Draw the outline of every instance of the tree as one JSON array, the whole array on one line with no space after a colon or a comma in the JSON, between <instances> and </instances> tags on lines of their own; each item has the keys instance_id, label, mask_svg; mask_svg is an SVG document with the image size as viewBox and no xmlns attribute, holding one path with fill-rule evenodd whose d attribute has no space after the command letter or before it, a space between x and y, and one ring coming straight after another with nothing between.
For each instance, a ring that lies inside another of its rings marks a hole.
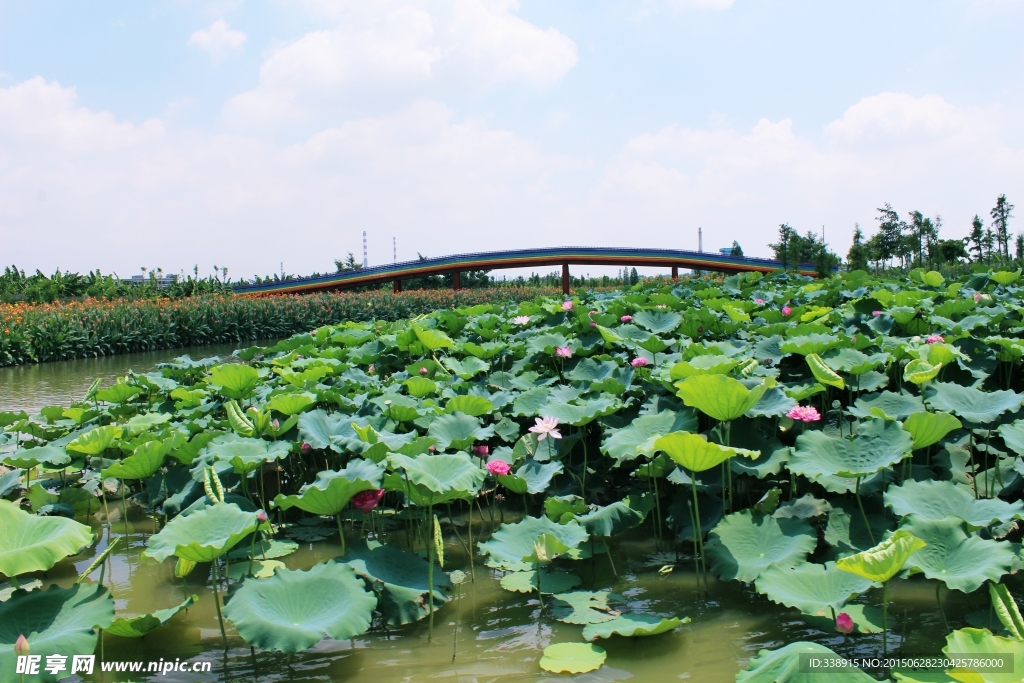
<instances>
[{"instance_id":1,"label":"tree","mask_svg":"<svg viewBox=\"0 0 1024 683\"><path fill-rule=\"evenodd\" d=\"M635 267L630 270L629 277L629 282L630 286L638 284L639 280L639 276L637 271Z\"/></svg>"},{"instance_id":2,"label":"tree","mask_svg":"<svg viewBox=\"0 0 1024 683\"><path fill-rule=\"evenodd\" d=\"M868 249L863 243L863 234L858 224L855 224L855 229L853 237L853 243L847 255L847 263L850 270L868 270Z\"/></svg>"},{"instance_id":3,"label":"tree","mask_svg":"<svg viewBox=\"0 0 1024 683\"><path fill-rule=\"evenodd\" d=\"M338 272L348 272L362 269L362 264L356 260L352 252L349 252L347 256L344 260L335 259L335 264Z\"/></svg>"},{"instance_id":4,"label":"tree","mask_svg":"<svg viewBox=\"0 0 1024 683\"><path fill-rule=\"evenodd\" d=\"M990 228L985 231L982 241L982 251L984 260L988 263L990 263L995 249L995 235L992 229Z\"/></svg>"},{"instance_id":5,"label":"tree","mask_svg":"<svg viewBox=\"0 0 1024 683\"><path fill-rule=\"evenodd\" d=\"M997 199L996 205L990 212L992 219L992 226L995 231L995 239L1000 251L1001 256L1005 259L1009 260L1009 241L1008 222L1012 215L1012 211L1015 207L1007 201L1006 195L1002 194Z\"/></svg>"},{"instance_id":6,"label":"tree","mask_svg":"<svg viewBox=\"0 0 1024 683\"><path fill-rule=\"evenodd\" d=\"M738 242L734 240L730 253L731 256L741 257L744 255L741 247Z\"/></svg>"},{"instance_id":7,"label":"tree","mask_svg":"<svg viewBox=\"0 0 1024 683\"><path fill-rule=\"evenodd\" d=\"M964 239L957 239L939 240L934 243L935 259L941 263L959 263L961 259L971 260L966 248L966 238Z\"/></svg>"},{"instance_id":8,"label":"tree","mask_svg":"<svg viewBox=\"0 0 1024 683\"><path fill-rule=\"evenodd\" d=\"M1018 234L1016 237L1016 250L1016 259L1020 260L1024 259L1024 234Z\"/></svg>"},{"instance_id":9,"label":"tree","mask_svg":"<svg viewBox=\"0 0 1024 683\"><path fill-rule=\"evenodd\" d=\"M881 214L877 219L879 223L879 229L877 245L879 261L886 261L903 253L903 232L906 225L889 203L885 203L884 207L876 209Z\"/></svg>"},{"instance_id":10,"label":"tree","mask_svg":"<svg viewBox=\"0 0 1024 683\"><path fill-rule=\"evenodd\" d=\"M782 263L783 269L787 270L793 261L790 248L790 243L797 234L793 228L784 223L779 225L779 243L767 245L774 251L776 259Z\"/></svg>"},{"instance_id":11,"label":"tree","mask_svg":"<svg viewBox=\"0 0 1024 683\"><path fill-rule=\"evenodd\" d=\"M982 245L984 238L983 220L976 214L972 222L972 229L969 238L971 244L970 251L975 253L977 262L983 260L983 249Z\"/></svg>"}]
</instances>

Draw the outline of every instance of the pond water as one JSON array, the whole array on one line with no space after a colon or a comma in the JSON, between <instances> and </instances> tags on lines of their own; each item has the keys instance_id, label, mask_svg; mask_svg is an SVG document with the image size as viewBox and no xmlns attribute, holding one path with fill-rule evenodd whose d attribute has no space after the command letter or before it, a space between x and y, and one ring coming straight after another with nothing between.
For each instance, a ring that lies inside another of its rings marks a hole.
<instances>
[{"instance_id":1,"label":"pond water","mask_svg":"<svg viewBox=\"0 0 1024 683\"><path fill-rule=\"evenodd\" d=\"M619 681L730 681L759 650L802 640L817 641L846 656L879 656L882 650L881 634L842 636L827 621L811 624L797 611L776 605L747 585L710 579L707 596L696 579L692 557L656 550L651 529L642 528L613 542L611 550L618 576L605 555L564 566L582 576L582 589L612 589L626 598L628 610L689 618L689 622L672 632L647 638L614 638L599 642L607 651L606 665L595 672L573 676L547 674L537 666L544 646L557 642L581 640L582 627L561 623L542 610L536 598L502 590L498 573L486 568L478 556L475 582L463 584L460 598L438 608L433 641L428 643L426 620L390 631L379 627L351 641L325 640L312 649L290 657L262 650L253 654L228 623L228 650L223 649L209 578L209 565L199 565L188 579L187 587L173 576L173 562L160 563L140 558L155 522L132 510L127 537L107 560L104 581L112 590L119 617L150 612L180 604L185 593L199 595L198 603L146 637L136 641L104 636L100 650L105 661L210 660L212 672L153 674L107 673L84 678L91 681L324 681L358 683L452 682L457 683L524 682L566 680L593 683ZM155 352L0 369L0 409L34 411L45 405L66 404L81 397L97 376L107 384L130 369L149 371L158 363L188 353L194 358L230 353L234 348L227 345ZM891 590L889 647L913 654L938 654L948 632L937 606L933 582L894 579ZM329 540L301 545L299 551L281 559L289 568L306 568L340 554L336 535ZM964 615L978 608L964 594L943 592L942 598L950 628L966 625ZM91 562L93 555L62 563L46 578L68 587ZM470 568L467 555L456 542L448 542L446 570ZM478 515L473 519L475 539L483 540L498 524ZM118 506L111 505L112 535L126 535ZM103 538L92 552L102 552L110 540L103 525L93 520L94 532ZM880 589L861 596L856 602L881 605ZM519 513L511 507L504 514L511 522ZM674 565L671 572L658 572L667 565ZM402 543L399 533L388 541Z\"/></svg>"}]
</instances>

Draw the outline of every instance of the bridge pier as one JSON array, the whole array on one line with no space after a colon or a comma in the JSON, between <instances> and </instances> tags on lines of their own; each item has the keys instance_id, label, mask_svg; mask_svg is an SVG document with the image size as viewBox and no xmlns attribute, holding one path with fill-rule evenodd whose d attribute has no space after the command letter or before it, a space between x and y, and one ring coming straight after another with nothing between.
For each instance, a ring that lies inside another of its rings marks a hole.
<instances>
[{"instance_id":1,"label":"bridge pier","mask_svg":"<svg viewBox=\"0 0 1024 683\"><path fill-rule=\"evenodd\" d=\"M393 282L393 293L402 293L402 284L400 279L394 279Z\"/></svg>"},{"instance_id":2,"label":"bridge pier","mask_svg":"<svg viewBox=\"0 0 1024 683\"><path fill-rule=\"evenodd\" d=\"M564 295L570 295L570 282L569 267L568 263L562 263L562 291Z\"/></svg>"},{"instance_id":3,"label":"bridge pier","mask_svg":"<svg viewBox=\"0 0 1024 683\"><path fill-rule=\"evenodd\" d=\"M678 279L678 266L673 265L671 269L671 279L674 281Z\"/></svg>"},{"instance_id":4,"label":"bridge pier","mask_svg":"<svg viewBox=\"0 0 1024 683\"><path fill-rule=\"evenodd\" d=\"M454 290L457 291L461 290L461 279L459 271L454 271L453 278Z\"/></svg>"}]
</instances>

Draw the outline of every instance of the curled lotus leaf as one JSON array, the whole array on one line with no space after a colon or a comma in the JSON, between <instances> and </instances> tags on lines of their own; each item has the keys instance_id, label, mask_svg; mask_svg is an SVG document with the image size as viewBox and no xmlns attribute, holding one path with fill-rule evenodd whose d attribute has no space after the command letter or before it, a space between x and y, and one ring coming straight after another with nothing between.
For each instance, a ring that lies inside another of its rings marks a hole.
<instances>
[{"instance_id":1,"label":"curled lotus leaf","mask_svg":"<svg viewBox=\"0 0 1024 683\"><path fill-rule=\"evenodd\" d=\"M546 594L555 593L563 593L579 586L582 580L579 576L566 572L544 570L540 571L539 582L542 592ZM501 587L509 592L530 593L538 591L538 571L518 571L505 573L500 580Z\"/></svg>"},{"instance_id":2,"label":"curled lotus leaf","mask_svg":"<svg viewBox=\"0 0 1024 683\"><path fill-rule=\"evenodd\" d=\"M711 532L705 550L711 562L711 571L722 580L754 581L763 572L771 566L790 567L803 563L817 545L817 535L812 526L802 519L786 518L777 519L771 516L746 510L726 516Z\"/></svg>"},{"instance_id":3,"label":"curled lotus leaf","mask_svg":"<svg viewBox=\"0 0 1024 683\"><path fill-rule=\"evenodd\" d=\"M914 359L908 363L904 370L903 379L908 382L919 385L934 380L942 370L943 364L940 363L933 365L921 359Z\"/></svg>"},{"instance_id":4,"label":"curled lotus leaf","mask_svg":"<svg viewBox=\"0 0 1024 683\"><path fill-rule=\"evenodd\" d=\"M911 556L926 545L926 542L903 529L898 529L894 534L872 548L837 560L836 565L839 569L855 574L871 581L883 583L891 578L900 571Z\"/></svg>"},{"instance_id":5,"label":"curled lotus leaf","mask_svg":"<svg viewBox=\"0 0 1024 683\"><path fill-rule=\"evenodd\" d=\"M363 491L381 488L385 466L368 460L352 460L340 471L327 470L319 472L315 481L302 487L297 495L285 496L279 493L272 503L285 511L293 506L315 515L335 515L347 506L353 496Z\"/></svg>"},{"instance_id":6,"label":"curled lotus leaf","mask_svg":"<svg viewBox=\"0 0 1024 683\"><path fill-rule=\"evenodd\" d=\"M825 476L836 476L846 478L867 477L898 462L911 453L913 446L912 437L896 422L875 418L858 426L854 439L832 437L821 431L805 432L798 437L796 450L789 460L788 466L791 471L813 480Z\"/></svg>"},{"instance_id":7,"label":"curled lotus leaf","mask_svg":"<svg viewBox=\"0 0 1024 683\"><path fill-rule=\"evenodd\" d=\"M256 581L245 581L231 597L224 609L224 616L232 622L239 633L251 646L288 653L294 653L311 648L326 637L336 640L344 640L364 633L372 624L372 614L378 600L349 565L328 562L315 565L308 570L278 570L273 577Z\"/></svg>"},{"instance_id":8,"label":"curled lotus leaf","mask_svg":"<svg viewBox=\"0 0 1024 683\"><path fill-rule=\"evenodd\" d=\"M760 650L756 656L750 659L746 670L738 672L736 676L736 683L819 683L874 683L875 679L857 667L844 668L842 672L802 672L800 666L801 659L809 655L821 658L839 659L839 655L825 646L813 642L798 641L774 650Z\"/></svg>"},{"instance_id":9,"label":"curled lotus leaf","mask_svg":"<svg viewBox=\"0 0 1024 683\"><path fill-rule=\"evenodd\" d=\"M1007 523L1024 515L1024 503L1019 501L1009 502L997 498L977 499L968 491L949 481L919 481L909 480L898 486L892 485L884 493L884 503L891 508L896 515L902 516L913 515L920 519L938 521L950 516L958 517L974 528L986 527L995 524Z\"/></svg>"},{"instance_id":10,"label":"curled lotus leaf","mask_svg":"<svg viewBox=\"0 0 1024 683\"><path fill-rule=\"evenodd\" d=\"M903 421L903 426L912 436L914 450L927 447L938 442L950 432L963 426L959 420L953 416L946 413L934 413L922 411L910 415Z\"/></svg>"},{"instance_id":11,"label":"curled lotus leaf","mask_svg":"<svg viewBox=\"0 0 1024 683\"><path fill-rule=\"evenodd\" d=\"M986 629L964 628L952 632L946 638L946 644L941 651L948 656L965 656L986 659L993 657L1006 657L1012 655L1012 671L995 673L985 669L975 670L970 666L950 671L949 676L962 683L1016 683L1024 678L1024 641L995 635Z\"/></svg>"},{"instance_id":12,"label":"curled lotus leaf","mask_svg":"<svg viewBox=\"0 0 1024 683\"><path fill-rule=\"evenodd\" d=\"M983 539L964 530L964 521L957 517L949 517L943 520L927 520L911 516L904 520L901 527L928 544L911 556L906 565L912 569L923 572L926 578L944 582L948 588L968 593L975 591L987 580L998 582L1003 575L1009 573L1017 555L1009 542Z\"/></svg>"},{"instance_id":13,"label":"curled lotus leaf","mask_svg":"<svg viewBox=\"0 0 1024 683\"><path fill-rule=\"evenodd\" d=\"M555 673L583 673L599 669L604 663L607 656L604 649L589 643L580 643L569 642L550 645L544 649L539 665L544 670Z\"/></svg>"},{"instance_id":14,"label":"curled lotus leaf","mask_svg":"<svg viewBox=\"0 0 1024 683\"><path fill-rule=\"evenodd\" d=\"M197 601L197 596L192 595L178 605L151 613L131 617L114 619L105 630L106 634L127 638L140 638L159 627L169 622L171 618Z\"/></svg>"},{"instance_id":15,"label":"curled lotus leaf","mask_svg":"<svg viewBox=\"0 0 1024 683\"><path fill-rule=\"evenodd\" d=\"M189 514L176 516L158 533L150 537L144 555L161 562L169 557L174 556L195 562L210 562L227 552L242 540L258 529L260 523L255 512L246 512L233 503L220 503L210 505Z\"/></svg>"},{"instance_id":16,"label":"curled lotus leaf","mask_svg":"<svg viewBox=\"0 0 1024 683\"><path fill-rule=\"evenodd\" d=\"M0 500L0 575L11 577L33 572L49 570L58 562L66 557L78 554L93 543L93 535L90 528L73 520L60 517L42 517L30 514L9 501Z\"/></svg>"},{"instance_id":17,"label":"curled lotus leaf","mask_svg":"<svg viewBox=\"0 0 1024 683\"><path fill-rule=\"evenodd\" d=\"M671 631L685 623L689 623L690 619L686 617L681 619L676 617L666 618L640 613L627 613L619 616L609 621L585 625L583 632L584 640L593 641L599 638L605 639L617 635L628 637L651 636Z\"/></svg>"},{"instance_id":18,"label":"curled lotus leaf","mask_svg":"<svg viewBox=\"0 0 1024 683\"><path fill-rule=\"evenodd\" d=\"M737 379L720 374L692 376L676 384L677 394L686 405L694 408L719 421L730 421L740 417L757 404L769 386L763 382L750 389Z\"/></svg>"},{"instance_id":19,"label":"curled lotus leaf","mask_svg":"<svg viewBox=\"0 0 1024 683\"><path fill-rule=\"evenodd\" d=\"M708 441L699 435L686 432L675 432L657 439L654 444L656 450L662 451L676 463L693 472L701 472L712 468L733 457L740 455L753 459L760 457L760 451L751 451L743 449L727 447Z\"/></svg>"},{"instance_id":20,"label":"curled lotus leaf","mask_svg":"<svg viewBox=\"0 0 1024 683\"><path fill-rule=\"evenodd\" d=\"M839 389L845 389L845 384L844 379L825 363L819 355L815 353L810 353L805 358L806 362L810 370L816 381L822 384L835 387Z\"/></svg>"},{"instance_id":21,"label":"curled lotus leaf","mask_svg":"<svg viewBox=\"0 0 1024 683\"><path fill-rule=\"evenodd\" d=\"M480 552L488 556L486 566L507 571L526 571L534 568L531 563L524 562L522 558L533 553L536 540L549 533L569 548L576 548L590 537L585 529L574 520L561 525L545 517L526 517L513 524L502 524L488 540L478 544Z\"/></svg>"},{"instance_id":22,"label":"curled lotus leaf","mask_svg":"<svg viewBox=\"0 0 1024 683\"><path fill-rule=\"evenodd\" d=\"M867 579L838 569L833 561L823 564L805 563L792 567L769 567L756 580L757 591L777 603L798 609L812 615L829 614L830 610L841 611L848 601L877 584Z\"/></svg>"}]
</instances>

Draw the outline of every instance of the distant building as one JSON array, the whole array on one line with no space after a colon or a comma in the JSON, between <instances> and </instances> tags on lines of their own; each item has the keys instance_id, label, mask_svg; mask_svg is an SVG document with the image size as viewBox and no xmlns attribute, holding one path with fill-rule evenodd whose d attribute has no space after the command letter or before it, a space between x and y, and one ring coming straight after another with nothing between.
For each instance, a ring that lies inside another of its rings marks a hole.
<instances>
[{"instance_id":1,"label":"distant building","mask_svg":"<svg viewBox=\"0 0 1024 683\"><path fill-rule=\"evenodd\" d=\"M744 256L743 251L741 247L737 241L734 241L731 247L723 248L719 249L720 253L724 255L739 256Z\"/></svg>"},{"instance_id":2,"label":"distant building","mask_svg":"<svg viewBox=\"0 0 1024 683\"><path fill-rule=\"evenodd\" d=\"M140 275L134 275L129 278L121 278L120 281L126 284L135 285L152 284L159 288L164 288L169 287L177 281L177 276L147 277Z\"/></svg>"}]
</instances>

